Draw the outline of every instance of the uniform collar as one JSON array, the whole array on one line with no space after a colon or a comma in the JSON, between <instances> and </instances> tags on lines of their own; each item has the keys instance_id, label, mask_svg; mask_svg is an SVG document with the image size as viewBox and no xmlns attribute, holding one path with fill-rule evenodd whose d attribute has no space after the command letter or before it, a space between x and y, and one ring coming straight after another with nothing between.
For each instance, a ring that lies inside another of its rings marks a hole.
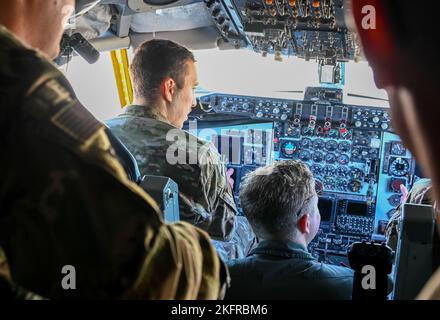
<instances>
[{"instance_id":1,"label":"uniform collar","mask_svg":"<svg viewBox=\"0 0 440 320\"><path fill-rule=\"evenodd\" d=\"M172 125L167 119L154 108L138 105L131 105L126 107L123 115L128 115L138 117L153 119Z\"/></svg>"},{"instance_id":2,"label":"uniform collar","mask_svg":"<svg viewBox=\"0 0 440 320\"><path fill-rule=\"evenodd\" d=\"M4 25L0 24L0 36L7 37L9 41L15 45L16 46L23 47L34 50L35 49L31 48L25 43L20 39L6 27Z\"/></svg>"},{"instance_id":3,"label":"uniform collar","mask_svg":"<svg viewBox=\"0 0 440 320\"><path fill-rule=\"evenodd\" d=\"M313 260L315 259L312 256L303 245L293 242L289 241L269 240L265 240L260 242L256 248L251 251L249 255L259 254L279 257L286 258L295 258Z\"/></svg>"}]
</instances>

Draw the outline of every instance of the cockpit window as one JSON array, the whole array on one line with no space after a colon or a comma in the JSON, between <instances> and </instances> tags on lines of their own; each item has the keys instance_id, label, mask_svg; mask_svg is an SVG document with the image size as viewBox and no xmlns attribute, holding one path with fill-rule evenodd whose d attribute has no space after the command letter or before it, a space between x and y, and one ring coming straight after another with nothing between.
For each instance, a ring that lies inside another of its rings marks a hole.
<instances>
[{"instance_id":1,"label":"cockpit window","mask_svg":"<svg viewBox=\"0 0 440 320\"><path fill-rule=\"evenodd\" d=\"M197 63L200 84L196 91L199 96L214 92L288 99L303 99L305 87L315 87L320 86L318 74L318 64L313 61L307 61L293 57L284 57L282 61L275 61L273 55L263 57L259 54L249 50L226 50L211 49L194 51ZM104 120L114 117L121 112L111 59L109 53L102 53L99 61L95 64L91 65L80 58L74 58L68 65L63 67L76 92L81 100L99 120ZM348 62L345 67L344 103L350 104L388 107L388 101L363 98L347 95L351 94L383 99L387 99L386 91L377 89L374 83L372 71L367 62ZM128 49L129 60L133 56L132 49Z\"/></svg>"}]
</instances>

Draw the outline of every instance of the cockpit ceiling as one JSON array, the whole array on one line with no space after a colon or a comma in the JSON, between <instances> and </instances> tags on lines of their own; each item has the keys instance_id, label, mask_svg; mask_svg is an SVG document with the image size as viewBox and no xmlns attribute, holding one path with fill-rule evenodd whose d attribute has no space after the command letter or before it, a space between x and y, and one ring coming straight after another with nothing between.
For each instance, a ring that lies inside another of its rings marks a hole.
<instances>
[{"instance_id":1,"label":"cockpit ceiling","mask_svg":"<svg viewBox=\"0 0 440 320\"><path fill-rule=\"evenodd\" d=\"M212 19L206 6L203 2L199 2L176 7L171 7L154 11L150 11L133 15L132 19L131 28L132 31L138 33L145 33L171 31L179 31L188 30L212 26L214 25L213 19Z\"/></svg>"},{"instance_id":2,"label":"cockpit ceiling","mask_svg":"<svg viewBox=\"0 0 440 320\"><path fill-rule=\"evenodd\" d=\"M156 37L174 40L193 49L203 49L219 47L223 49L234 48L248 48L264 55L273 54L276 60L282 60L282 56L295 56L308 60L315 60L328 65L334 65L338 62L361 59L361 51L356 35L348 30L344 18L344 0L178 0L103 0L99 4L78 19L78 32L85 33L86 38L99 42L99 38L113 36L120 38L128 37L133 40L132 45L135 46L146 40Z\"/></svg>"}]
</instances>

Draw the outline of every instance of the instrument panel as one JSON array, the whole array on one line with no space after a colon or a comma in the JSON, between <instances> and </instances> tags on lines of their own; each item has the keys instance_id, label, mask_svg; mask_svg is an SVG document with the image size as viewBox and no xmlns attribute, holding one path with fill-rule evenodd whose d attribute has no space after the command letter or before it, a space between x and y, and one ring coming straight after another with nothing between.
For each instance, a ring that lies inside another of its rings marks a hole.
<instances>
[{"instance_id":1,"label":"instrument panel","mask_svg":"<svg viewBox=\"0 0 440 320\"><path fill-rule=\"evenodd\" d=\"M238 47L244 46L252 48L256 52L260 52L264 58L271 53L277 61L281 61L284 56L296 56L303 59L319 61L323 65L334 65L338 62L353 60L357 61L361 59L361 51L356 34L348 30L344 16L344 0L204 0L216 26L225 40L234 44Z\"/></svg>"},{"instance_id":2,"label":"instrument panel","mask_svg":"<svg viewBox=\"0 0 440 320\"><path fill-rule=\"evenodd\" d=\"M310 245L310 250L319 260L331 263L346 261L345 252L349 245L355 241L368 240L384 240L384 228L393 210L400 202L402 183L409 189L414 181L415 162L413 157L403 145L393 130L388 108L382 108L343 104L341 89L316 88L307 88L304 100L292 100L222 94L213 94L201 97L200 102L203 106L203 111L191 113L190 117L208 125L224 129L213 140L218 147L225 138L234 136L240 151L228 165L236 170L234 194L239 207L238 192L241 178L248 172L277 160L297 159L306 163L314 174L317 191L320 197L319 204L321 216L321 224L319 234ZM225 126L231 119L246 124L243 130L239 130L239 125ZM258 132L259 139L251 139ZM218 148L221 153L226 151L222 148ZM250 161L249 154L255 155ZM226 122L218 121L223 117Z\"/></svg>"}]
</instances>

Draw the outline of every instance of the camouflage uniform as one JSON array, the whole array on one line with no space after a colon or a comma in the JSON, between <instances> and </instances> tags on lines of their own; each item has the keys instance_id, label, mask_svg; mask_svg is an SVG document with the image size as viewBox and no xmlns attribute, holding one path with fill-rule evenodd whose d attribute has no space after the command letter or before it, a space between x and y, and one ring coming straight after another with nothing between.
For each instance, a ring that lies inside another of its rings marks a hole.
<instances>
[{"instance_id":1,"label":"camouflage uniform","mask_svg":"<svg viewBox=\"0 0 440 320\"><path fill-rule=\"evenodd\" d=\"M43 300L43 298L33 293L23 289L17 286L12 283L10 272L7 262L6 256L3 250L0 247L0 297L4 300Z\"/></svg>"},{"instance_id":2,"label":"camouflage uniform","mask_svg":"<svg viewBox=\"0 0 440 320\"><path fill-rule=\"evenodd\" d=\"M405 203L416 204L426 204L430 205L433 204L433 199L430 193L431 185L431 179L420 179L414 184L409 193ZM387 225L386 232L386 244L396 251L397 247L398 235L400 234L399 225L400 220L401 216L402 204L400 204L396 209L394 213L390 219Z\"/></svg>"},{"instance_id":3,"label":"camouflage uniform","mask_svg":"<svg viewBox=\"0 0 440 320\"><path fill-rule=\"evenodd\" d=\"M221 255L225 259L241 257L244 249L239 243L243 241L234 230L234 222L237 212L231 189L226 179L226 168L221 160L217 150L212 144L172 125L153 108L133 105L127 107L122 115L107 122L112 131L126 146L137 160L142 175L158 175L172 178L179 186L179 204L181 220L188 222L207 231L214 240L217 248L222 247L229 253Z\"/></svg>"},{"instance_id":4,"label":"camouflage uniform","mask_svg":"<svg viewBox=\"0 0 440 320\"><path fill-rule=\"evenodd\" d=\"M235 214L237 213L231 190L227 183L225 166L221 162L217 151L212 144L198 138L183 130L177 128L172 125L152 108L132 105L127 107L123 115L107 122L112 131L126 146L135 157L142 175L158 175L172 178L179 185L179 203L181 220L186 221L207 231L215 240L229 240L234 227ZM171 157L178 154L170 151L174 143L180 151L182 163L171 163L167 157L167 151ZM182 138L176 141L167 138L167 134L174 136L174 133ZM195 157L190 164L190 157Z\"/></svg>"},{"instance_id":5,"label":"camouflage uniform","mask_svg":"<svg viewBox=\"0 0 440 320\"><path fill-rule=\"evenodd\" d=\"M0 133L0 245L5 254L0 263L4 266L6 257L11 280L18 285L47 298L99 298L186 299L216 299L224 288L223 278L227 273L206 233L185 223L166 225L154 200L129 180L117 159L101 124L78 102L66 79L45 57L24 45L0 25L0 90L1 104ZM65 275L60 272L65 265L72 265L76 271L76 290L63 290L60 283Z\"/></svg>"},{"instance_id":6,"label":"camouflage uniform","mask_svg":"<svg viewBox=\"0 0 440 320\"><path fill-rule=\"evenodd\" d=\"M228 261L236 259L242 259L246 257L257 244L257 239L246 217L244 216L237 216L235 223L235 228L232 240L227 242L221 241L213 241L217 251L223 259L224 261Z\"/></svg>"}]
</instances>

